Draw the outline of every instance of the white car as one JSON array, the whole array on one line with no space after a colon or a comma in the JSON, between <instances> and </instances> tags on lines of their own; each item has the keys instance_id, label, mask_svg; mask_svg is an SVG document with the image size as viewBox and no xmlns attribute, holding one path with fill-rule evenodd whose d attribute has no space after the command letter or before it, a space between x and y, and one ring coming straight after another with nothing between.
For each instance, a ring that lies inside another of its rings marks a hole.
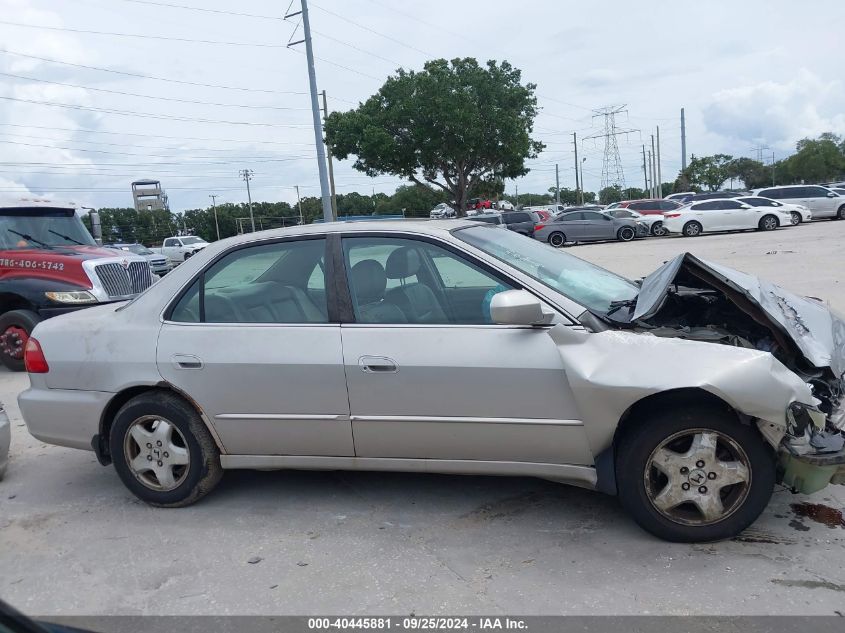
<instances>
[{"instance_id":1,"label":"white car","mask_svg":"<svg viewBox=\"0 0 845 633\"><path fill-rule=\"evenodd\" d=\"M429 218L434 219L438 219L456 217L456 212L451 206L446 203L438 203L430 212Z\"/></svg>"},{"instance_id":2,"label":"white car","mask_svg":"<svg viewBox=\"0 0 845 633\"><path fill-rule=\"evenodd\" d=\"M498 210L503 211L511 211L515 210L514 205L510 202L506 200L500 200L495 205Z\"/></svg>"},{"instance_id":3,"label":"white car","mask_svg":"<svg viewBox=\"0 0 845 633\"><path fill-rule=\"evenodd\" d=\"M791 223L796 226L802 222L808 222L812 220L813 215L811 210L807 207L799 204L785 203L758 196L740 196L735 199L752 207L767 208L776 208L791 215Z\"/></svg>"},{"instance_id":4,"label":"white car","mask_svg":"<svg viewBox=\"0 0 845 633\"><path fill-rule=\"evenodd\" d=\"M661 213L645 215L627 208L621 207L613 207L612 205L603 211L605 213L619 219L631 219L644 224L648 227L649 234L655 236L661 236L665 235L665 231L663 227L664 215Z\"/></svg>"},{"instance_id":5,"label":"white car","mask_svg":"<svg viewBox=\"0 0 845 633\"><path fill-rule=\"evenodd\" d=\"M203 238L195 236L178 236L165 239L161 248L154 248L150 249L155 253L159 253L165 256L174 266L182 263L197 252L208 246L208 243Z\"/></svg>"},{"instance_id":6,"label":"white car","mask_svg":"<svg viewBox=\"0 0 845 633\"><path fill-rule=\"evenodd\" d=\"M754 196L764 197L782 202L802 205L808 207L816 219L825 218L845 219L845 196L841 196L829 188L817 185L792 185L790 186L779 186L762 189L757 189L752 192Z\"/></svg>"},{"instance_id":7,"label":"white car","mask_svg":"<svg viewBox=\"0 0 845 633\"><path fill-rule=\"evenodd\" d=\"M664 213L663 227L668 233L694 237L706 232L734 231L754 229L765 230L773 230L779 227L792 225L791 214L776 208L754 207L734 199L712 199L686 205L676 210Z\"/></svg>"}]
</instances>

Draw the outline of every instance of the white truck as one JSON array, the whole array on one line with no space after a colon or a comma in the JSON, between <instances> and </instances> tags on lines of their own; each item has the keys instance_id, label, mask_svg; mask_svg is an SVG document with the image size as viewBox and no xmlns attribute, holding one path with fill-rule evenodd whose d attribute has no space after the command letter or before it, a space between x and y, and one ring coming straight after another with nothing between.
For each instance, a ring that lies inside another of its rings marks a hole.
<instances>
[{"instance_id":1,"label":"white truck","mask_svg":"<svg viewBox=\"0 0 845 633\"><path fill-rule=\"evenodd\" d=\"M177 236L164 239L162 248L155 248L149 249L155 252L160 253L166 257L172 265L177 265L183 262L198 251L208 246L208 242L201 238L196 236Z\"/></svg>"}]
</instances>

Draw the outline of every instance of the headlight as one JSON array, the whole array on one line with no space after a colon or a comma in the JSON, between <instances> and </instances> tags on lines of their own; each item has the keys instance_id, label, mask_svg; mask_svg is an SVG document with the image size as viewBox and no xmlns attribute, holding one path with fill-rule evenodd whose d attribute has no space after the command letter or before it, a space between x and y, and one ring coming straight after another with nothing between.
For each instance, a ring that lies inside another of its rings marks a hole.
<instances>
[{"instance_id":1,"label":"headlight","mask_svg":"<svg viewBox=\"0 0 845 633\"><path fill-rule=\"evenodd\" d=\"M72 304L79 304L96 303L97 299L94 295L87 291L54 291L45 293L48 299L59 303Z\"/></svg>"}]
</instances>

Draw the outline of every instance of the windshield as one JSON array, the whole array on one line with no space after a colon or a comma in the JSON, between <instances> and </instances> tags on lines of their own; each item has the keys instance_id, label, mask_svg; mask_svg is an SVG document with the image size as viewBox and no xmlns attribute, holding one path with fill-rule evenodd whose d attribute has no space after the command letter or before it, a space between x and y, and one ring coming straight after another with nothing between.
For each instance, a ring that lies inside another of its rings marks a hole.
<instances>
[{"instance_id":1,"label":"windshield","mask_svg":"<svg viewBox=\"0 0 845 633\"><path fill-rule=\"evenodd\" d=\"M9 250L47 248L58 246L77 245L96 246L95 242L73 209L25 208L3 209L0 213L0 249Z\"/></svg>"},{"instance_id":2,"label":"windshield","mask_svg":"<svg viewBox=\"0 0 845 633\"><path fill-rule=\"evenodd\" d=\"M477 226L454 231L456 237L519 270L559 293L594 311L605 313L610 309L612 302L633 299L640 291L636 284L609 271L534 240L508 231L495 231L485 227Z\"/></svg>"},{"instance_id":3,"label":"windshield","mask_svg":"<svg viewBox=\"0 0 845 633\"><path fill-rule=\"evenodd\" d=\"M182 237L181 239L183 245L198 244L202 244L207 243L202 238L193 236L189 236L187 237Z\"/></svg>"}]
</instances>

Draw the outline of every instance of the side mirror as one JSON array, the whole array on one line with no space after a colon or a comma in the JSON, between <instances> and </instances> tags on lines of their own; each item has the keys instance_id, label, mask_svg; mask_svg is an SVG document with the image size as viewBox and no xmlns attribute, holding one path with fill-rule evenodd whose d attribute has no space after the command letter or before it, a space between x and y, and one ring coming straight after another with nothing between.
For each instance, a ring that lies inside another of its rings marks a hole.
<instances>
[{"instance_id":1,"label":"side mirror","mask_svg":"<svg viewBox=\"0 0 845 633\"><path fill-rule=\"evenodd\" d=\"M543 311L541 302L535 297L525 290L510 290L497 293L493 296L490 306L491 319L495 324L510 325L540 325L549 323L554 315Z\"/></svg>"},{"instance_id":2,"label":"side mirror","mask_svg":"<svg viewBox=\"0 0 845 633\"><path fill-rule=\"evenodd\" d=\"M834 198L838 197L838 194L834 192L829 192L827 195L828 198Z\"/></svg>"}]
</instances>

